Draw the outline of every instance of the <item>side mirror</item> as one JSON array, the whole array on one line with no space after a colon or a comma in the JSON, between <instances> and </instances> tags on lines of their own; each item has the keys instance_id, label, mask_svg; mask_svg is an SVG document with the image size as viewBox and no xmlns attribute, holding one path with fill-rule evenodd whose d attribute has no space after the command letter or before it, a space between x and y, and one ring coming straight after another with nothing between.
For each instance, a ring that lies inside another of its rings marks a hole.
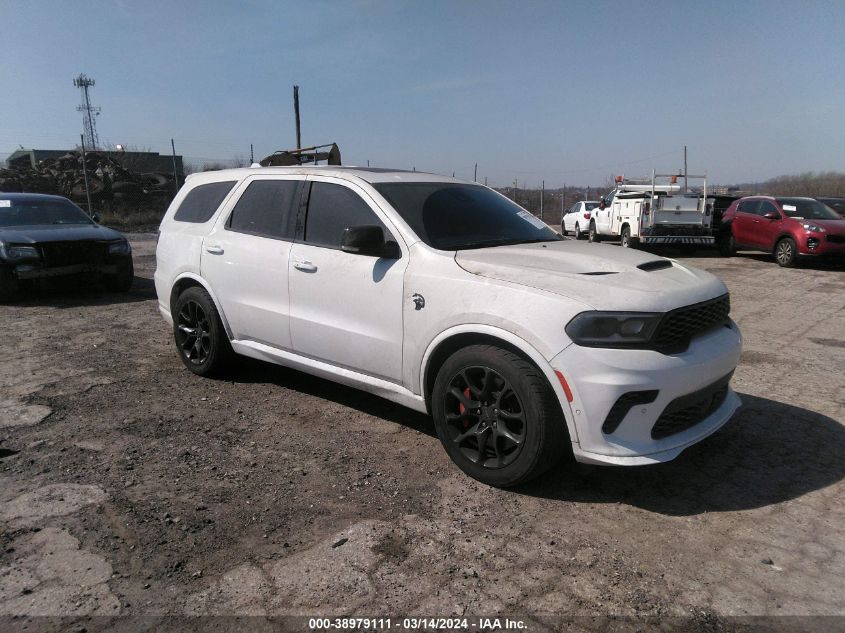
<instances>
[{"instance_id":1,"label":"side mirror","mask_svg":"<svg viewBox=\"0 0 845 633\"><path fill-rule=\"evenodd\" d=\"M93 222L98 223L100 222L100 217L99 215L95 213L91 218Z\"/></svg>"},{"instance_id":2,"label":"side mirror","mask_svg":"<svg viewBox=\"0 0 845 633\"><path fill-rule=\"evenodd\" d=\"M341 243L342 251L353 254L365 255L378 257L399 258L401 252L395 242L385 243L383 230L380 226L372 225L349 226L344 231Z\"/></svg>"},{"instance_id":3,"label":"side mirror","mask_svg":"<svg viewBox=\"0 0 845 633\"><path fill-rule=\"evenodd\" d=\"M774 212L767 212L763 217L767 219L772 220L780 219L780 217L778 213Z\"/></svg>"},{"instance_id":4,"label":"side mirror","mask_svg":"<svg viewBox=\"0 0 845 633\"><path fill-rule=\"evenodd\" d=\"M599 203L599 208L600 210L604 210L606 208L606 204L603 198Z\"/></svg>"}]
</instances>

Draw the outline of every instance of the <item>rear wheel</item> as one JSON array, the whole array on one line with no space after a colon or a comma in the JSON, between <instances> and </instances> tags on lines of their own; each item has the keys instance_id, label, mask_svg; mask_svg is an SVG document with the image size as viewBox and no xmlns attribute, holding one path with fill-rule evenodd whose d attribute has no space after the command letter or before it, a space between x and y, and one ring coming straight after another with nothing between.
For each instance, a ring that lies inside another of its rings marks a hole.
<instances>
[{"instance_id":1,"label":"rear wheel","mask_svg":"<svg viewBox=\"0 0 845 633\"><path fill-rule=\"evenodd\" d=\"M797 260L797 247L795 242L792 238L786 237L783 238L776 244L774 253L777 263L783 267L791 267L795 265Z\"/></svg>"},{"instance_id":2,"label":"rear wheel","mask_svg":"<svg viewBox=\"0 0 845 633\"><path fill-rule=\"evenodd\" d=\"M492 486L507 487L525 482L545 472L564 454L568 446L565 421L555 395L542 373L533 365L512 352L491 345L473 345L460 350L448 358L438 373L432 395L432 410L437 433L446 451L458 467L471 477Z\"/></svg>"},{"instance_id":3,"label":"rear wheel","mask_svg":"<svg viewBox=\"0 0 845 633\"><path fill-rule=\"evenodd\" d=\"M635 247L635 240L631 236L631 232L629 227L625 226L621 233L621 246L627 248L631 248Z\"/></svg>"},{"instance_id":4,"label":"rear wheel","mask_svg":"<svg viewBox=\"0 0 845 633\"><path fill-rule=\"evenodd\" d=\"M721 255L727 257L732 257L736 252L736 247L735 240L731 232L728 232L719 237L718 248Z\"/></svg>"},{"instance_id":5,"label":"rear wheel","mask_svg":"<svg viewBox=\"0 0 845 633\"><path fill-rule=\"evenodd\" d=\"M12 300L18 292L19 286L18 280L11 268L5 267L0 267L0 302L3 302Z\"/></svg>"},{"instance_id":6,"label":"rear wheel","mask_svg":"<svg viewBox=\"0 0 845 633\"><path fill-rule=\"evenodd\" d=\"M591 221L589 225L588 238L589 242L593 243L597 243L601 241L601 236L597 233L595 221Z\"/></svg>"},{"instance_id":7,"label":"rear wheel","mask_svg":"<svg viewBox=\"0 0 845 633\"><path fill-rule=\"evenodd\" d=\"M181 360L193 373L203 376L218 375L224 372L232 359L234 354L214 303L210 296L202 287L191 287L180 294L175 304L173 312L174 330L174 338Z\"/></svg>"}]
</instances>

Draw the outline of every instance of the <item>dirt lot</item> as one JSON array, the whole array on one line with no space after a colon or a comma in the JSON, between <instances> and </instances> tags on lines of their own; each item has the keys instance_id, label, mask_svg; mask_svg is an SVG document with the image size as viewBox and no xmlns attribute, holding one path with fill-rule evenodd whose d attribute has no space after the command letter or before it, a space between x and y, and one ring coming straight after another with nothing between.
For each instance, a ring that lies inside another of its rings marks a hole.
<instances>
[{"instance_id":1,"label":"dirt lot","mask_svg":"<svg viewBox=\"0 0 845 633\"><path fill-rule=\"evenodd\" d=\"M781 269L764 256L682 257L723 277L732 292L734 315L745 335L745 352L733 382L745 405L727 427L666 465L633 469L562 466L540 481L514 491L493 490L468 479L449 463L426 417L374 397L278 367L247 361L230 380L202 380L182 368L154 299L154 236L134 235L137 279L129 295L105 295L98 291L41 291L0 309L3 327L0 371L0 616L77 615L89 631L99 628L91 615L450 615L521 615L534 631L562 627L556 616L638 616L683 617L687 627L714 631L748 625L732 616L845 615L845 275L842 268ZM56 622L22 618L32 631ZM787 628L807 620L779 620ZM818 626L844 625L842 617Z\"/></svg>"}]
</instances>

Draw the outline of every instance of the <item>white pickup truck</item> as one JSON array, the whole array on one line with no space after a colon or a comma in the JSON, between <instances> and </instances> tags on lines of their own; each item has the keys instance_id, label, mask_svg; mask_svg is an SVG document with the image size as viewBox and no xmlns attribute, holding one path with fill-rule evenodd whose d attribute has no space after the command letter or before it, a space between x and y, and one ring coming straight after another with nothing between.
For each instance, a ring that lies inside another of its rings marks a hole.
<instances>
[{"instance_id":1,"label":"white pickup truck","mask_svg":"<svg viewBox=\"0 0 845 633\"><path fill-rule=\"evenodd\" d=\"M588 231L589 241L596 242L606 239L619 239L623 247L631 247L640 244L680 244L713 245L715 241L713 219L713 200L708 198L706 176L687 176L687 179L702 179L703 183L699 191L684 193L677 181L678 175L653 174L649 182L630 182L617 176L615 189L601 200L598 208L593 210Z\"/></svg>"}]
</instances>

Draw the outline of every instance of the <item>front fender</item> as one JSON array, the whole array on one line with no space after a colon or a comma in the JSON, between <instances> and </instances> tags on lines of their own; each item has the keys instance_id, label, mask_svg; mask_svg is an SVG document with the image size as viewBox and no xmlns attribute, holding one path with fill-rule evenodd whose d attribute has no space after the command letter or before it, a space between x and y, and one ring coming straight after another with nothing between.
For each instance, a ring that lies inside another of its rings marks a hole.
<instances>
[{"instance_id":1,"label":"front fender","mask_svg":"<svg viewBox=\"0 0 845 633\"><path fill-rule=\"evenodd\" d=\"M543 373L559 401L570 436L571 442L577 442L577 431L575 427L573 413L567 396L553 369L549 363L538 350L523 339L509 331L494 326L483 324L462 324L445 329L431 341L426 349L421 360L419 394L426 394L426 387L425 383L430 361L436 349L443 343L453 337L464 334L480 334L501 340L518 350L531 360Z\"/></svg>"}]
</instances>

